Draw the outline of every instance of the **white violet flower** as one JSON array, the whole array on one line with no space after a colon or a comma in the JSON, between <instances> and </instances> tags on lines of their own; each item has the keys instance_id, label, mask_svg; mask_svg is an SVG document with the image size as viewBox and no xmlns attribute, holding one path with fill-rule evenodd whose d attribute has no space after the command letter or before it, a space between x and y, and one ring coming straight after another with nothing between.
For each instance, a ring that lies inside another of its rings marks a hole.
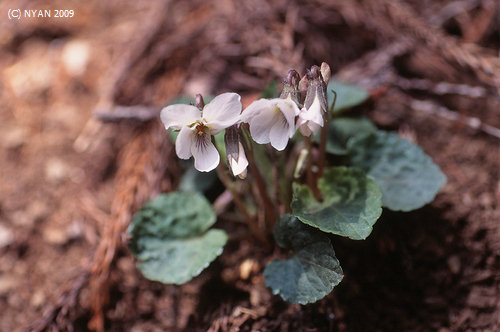
<instances>
[{"instance_id":1,"label":"white violet flower","mask_svg":"<svg viewBox=\"0 0 500 332\"><path fill-rule=\"evenodd\" d=\"M176 152L179 158L184 159L189 159L192 155L194 158L194 165L197 170L205 172L211 171L219 165L220 157L218 152L211 140L211 136L216 134L222 130L233 125L239 121L242 107L239 94L234 93L224 93L217 96L200 111L197 107L190 105L176 104L165 107L161 112L161 119L166 129L172 128L180 131L175 143Z\"/></svg>"},{"instance_id":2,"label":"white violet flower","mask_svg":"<svg viewBox=\"0 0 500 332\"><path fill-rule=\"evenodd\" d=\"M238 176L242 179L246 178L247 172L248 161L245 154L244 148L242 144L239 129L237 124L226 129L224 137L225 146L226 150L227 163L232 172L234 176Z\"/></svg>"},{"instance_id":3,"label":"white violet flower","mask_svg":"<svg viewBox=\"0 0 500 332\"><path fill-rule=\"evenodd\" d=\"M248 161L246 157L244 149L241 143L239 141L238 144L239 146L238 159L233 158L232 154L228 156L228 162L234 176L238 176L241 180L242 179L246 178L247 172Z\"/></svg>"},{"instance_id":4,"label":"white violet flower","mask_svg":"<svg viewBox=\"0 0 500 332\"><path fill-rule=\"evenodd\" d=\"M277 98L273 99L259 99L248 106L242 114L242 122L248 123L250 128L250 133L254 141L260 144L265 144L270 143L276 149L280 151L286 147L289 139L295 134L295 117L300 112L297 106L293 101Z\"/></svg>"},{"instance_id":5,"label":"white violet flower","mask_svg":"<svg viewBox=\"0 0 500 332\"><path fill-rule=\"evenodd\" d=\"M310 107L306 109L305 107L301 109L297 121L296 126L304 136L311 136L311 134L315 135L324 124L323 116L323 112L320 101L317 95L316 95Z\"/></svg>"}]
</instances>

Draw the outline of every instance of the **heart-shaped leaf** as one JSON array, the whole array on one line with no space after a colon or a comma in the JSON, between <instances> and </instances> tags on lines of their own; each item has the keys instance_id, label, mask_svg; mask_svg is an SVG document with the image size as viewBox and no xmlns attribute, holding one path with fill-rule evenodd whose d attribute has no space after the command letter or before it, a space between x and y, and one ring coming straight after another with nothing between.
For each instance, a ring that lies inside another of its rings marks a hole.
<instances>
[{"instance_id":1,"label":"heart-shaped leaf","mask_svg":"<svg viewBox=\"0 0 500 332\"><path fill-rule=\"evenodd\" d=\"M360 87L350 84L339 82L340 81L331 80L327 87L327 95L330 109L334 99L334 95L332 91L333 90L336 92L337 96L333 112L336 113L353 107L361 104L367 100L369 96L368 91Z\"/></svg>"},{"instance_id":2,"label":"heart-shaped leaf","mask_svg":"<svg viewBox=\"0 0 500 332\"><path fill-rule=\"evenodd\" d=\"M178 189L180 191L205 192L211 188L217 180L217 177L214 171L208 172L200 172L194 168L193 164L185 162L183 163L188 165L181 178Z\"/></svg>"},{"instance_id":3,"label":"heart-shaped leaf","mask_svg":"<svg viewBox=\"0 0 500 332\"><path fill-rule=\"evenodd\" d=\"M260 97L261 98L277 98L279 94L277 81L276 80L272 80L262 91Z\"/></svg>"},{"instance_id":4,"label":"heart-shaped leaf","mask_svg":"<svg viewBox=\"0 0 500 332\"><path fill-rule=\"evenodd\" d=\"M361 170L343 167L337 167L326 170L323 176L318 182L318 186L324 201L317 201L308 187L304 185L294 184L294 196L291 204L292 214L308 225L318 228L323 231L355 239L365 239L371 232L373 226L381 214L382 210L382 194L378 185Z\"/></svg>"},{"instance_id":5,"label":"heart-shaped leaf","mask_svg":"<svg viewBox=\"0 0 500 332\"><path fill-rule=\"evenodd\" d=\"M328 152L337 155L347 155L347 144L348 140L354 137L365 135L367 135L377 130L374 124L369 120L365 118L358 119L356 118L333 118L329 123L328 136L326 150ZM314 138L319 142L319 134Z\"/></svg>"},{"instance_id":6,"label":"heart-shaped leaf","mask_svg":"<svg viewBox=\"0 0 500 332\"><path fill-rule=\"evenodd\" d=\"M383 205L392 210L410 211L419 208L432 201L439 190L446 182L446 177L428 155L426 155L420 147L407 140L400 138L397 134L378 131L368 136L355 138L348 143L349 156L351 165L365 170L377 183L381 188L383 195Z\"/></svg>"},{"instance_id":7,"label":"heart-shaped leaf","mask_svg":"<svg viewBox=\"0 0 500 332\"><path fill-rule=\"evenodd\" d=\"M227 235L221 230L206 230L215 223L216 217L208 201L202 195L192 192L183 193L176 192L168 194L163 194L145 204L133 217L128 233L132 236L129 245L132 252L137 259L139 268L146 278L170 284L182 284L196 276L214 260L220 254L227 240Z\"/></svg>"},{"instance_id":8,"label":"heart-shaped leaf","mask_svg":"<svg viewBox=\"0 0 500 332\"><path fill-rule=\"evenodd\" d=\"M275 228L274 235L278 244L283 248L291 249L296 253L288 260L274 260L266 266L264 273L267 285L272 289L274 294L278 294L284 299L290 302L304 304L314 302L322 298L331 292L335 286L339 284L343 277L343 273L338 260L328 238L320 232L302 223L292 216L286 215L280 219Z\"/></svg>"}]
</instances>

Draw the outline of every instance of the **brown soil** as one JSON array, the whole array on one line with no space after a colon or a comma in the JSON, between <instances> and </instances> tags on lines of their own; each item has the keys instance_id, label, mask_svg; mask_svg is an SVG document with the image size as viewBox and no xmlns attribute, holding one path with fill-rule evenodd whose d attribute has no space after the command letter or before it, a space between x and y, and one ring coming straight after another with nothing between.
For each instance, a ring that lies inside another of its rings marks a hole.
<instances>
[{"instance_id":1,"label":"brown soil","mask_svg":"<svg viewBox=\"0 0 500 332\"><path fill-rule=\"evenodd\" d=\"M498 87L500 68L493 56L500 46L497 3L474 4L446 17L448 1L408 1L405 6L394 0L392 8L385 0L343 2L263 1L209 3L195 0L162 3L152 0L147 7L114 1L106 2L93 1L78 5L56 0L37 3L36 8L71 8L77 13L73 19L44 18L0 21L0 170L0 331L29 330L89 330L89 326L100 327L95 309L101 307L104 331L500 331L500 139L493 130L500 127ZM131 213L147 198L176 186L179 168L158 122L143 124L144 120L114 120L127 117L112 105L141 105L135 111L148 117L178 93L236 91L252 100L259 88L293 68L303 71L304 67L328 61L337 74L372 89L372 100L355 111L371 118L381 128L396 131L420 144L448 176L448 182L431 205L410 213L384 212L367 241L354 241L332 236L332 241L346 277L333 293L312 306L289 305L265 288L262 271L275 249L265 249L249 236L245 226L227 212L216 225L227 230L231 238L221 257L197 278L178 288L144 280L138 271L121 235ZM353 60L371 59L369 51L385 53L383 46L397 41L404 35L412 44L377 71L375 61L360 62L361 73L349 69ZM464 84L469 90L442 95L434 85L442 81ZM463 40L475 45L469 58L460 61ZM401 79L423 79L423 88L404 87ZM116 249L109 264L100 255L103 245ZM427 28L445 31L437 43L425 34ZM0 3L2 14L21 5L10 0ZM108 122L98 121L91 111L108 112ZM405 10L414 10L417 22L405 18ZM418 101L430 102L431 108L416 107ZM473 87L482 89L479 97L470 93ZM448 46L450 35L460 41ZM466 62L476 56L476 66ZM492 72L484 74L487 63ZM102 290L100 299L94 289Z\"/></svg>"}]
</instances>

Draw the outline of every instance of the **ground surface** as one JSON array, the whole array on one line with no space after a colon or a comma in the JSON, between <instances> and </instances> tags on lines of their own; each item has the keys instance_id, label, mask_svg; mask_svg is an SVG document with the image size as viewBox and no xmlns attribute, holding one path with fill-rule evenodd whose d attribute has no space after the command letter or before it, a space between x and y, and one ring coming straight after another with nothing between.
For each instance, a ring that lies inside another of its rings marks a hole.
<instances>
[{"instance_id":1,"label":"ground surface","mask_svg":"<svg viewBox=\"0 0 500 332\"><path fill-rule=\"evenodd\" d=\"M0 81L0 331L50 329L86 331L94 315L93 292L87 277L97 273L89 268L99 260L99 245L116 233L106 231L117 219L124 220L140 201L175 185L176 162L165 143L142 144L152 135L164 142L164 133L153 124L146 133L138 122L102 123L93 116L93 109L109 110L111 105L147 105L140 110L153 111L178 93L237 91L251 100L260 87L294 68L302 72L304 67L327 60L337 74L370 88L374 98L356 111L369 117L382 128L396 131L420 144L445 173L449 181L432 204L411 213L384 212L367 241L362 242L331 238L346 276L332 294L315 304L303 307L284 303L264 286L261 270L274 252L260 248L247 234L245 227L223 217L218 226L228 230L231 237L223 255L196 279L180 288L146 281L137 271L129 252L118 244L103 292L110 297L102 306L104 330L112 331L338 331L499 331L500 323L500 140L494 129L500 127L497 62L488 76L481 72L500 45L499 6L494 2L427 2L408 2L410 7L384 7L385 1L359 1L349 5L324 2L278 1L271 6L262 1L202 3L192 0L162 4L154 0L146 7L114 1L76 4L59 1L29 2L5 1L0 4ZM450 47L442 48L418 26L423 22L457 39L482 48L474 53L480 59L472 66ZM156 145L167 151L156 165L164 166L170 175L159 187L144 184L127 189L127 180L146 183L127 162L127 156L144 155L141 174L157 173L149 165L159 158L153 150ZM53 9L70 6L77 13L73 19L7 19L8 8ZM351 70L353 60L373 59L368 52L391 53L382 47L398 41L399 35L408 36L411 46L375 70L379 62L364 61ZM435 86L440 82L465 85L463 89L444 93ZM416 11L421 22L404 19L404 9ZM403 79L422 83L417 87L404 86ZM120 212L120 201L128 212Z\"/></svg>"}]
</instances>

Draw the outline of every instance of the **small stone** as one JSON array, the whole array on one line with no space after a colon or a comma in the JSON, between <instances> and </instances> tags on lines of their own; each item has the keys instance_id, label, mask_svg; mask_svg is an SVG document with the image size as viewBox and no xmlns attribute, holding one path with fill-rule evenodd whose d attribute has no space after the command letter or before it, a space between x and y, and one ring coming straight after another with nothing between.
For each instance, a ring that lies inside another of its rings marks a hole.
<instances>
[{"instance_id":1,"label":"small stone","mask_svg":"<svg viewBox=\"0 0 500 332\"><path fill-rule=\"evenodd\" d=\"M18 61L12 65L4 69L3 76L7 85L10 86L14 94L20 98L32 98L37 95L50 88L56 76L54 62L46 42L30 42L24 43L23 52L17 57Z\"/></svg>"},{"instance_id":2,"label":"small stone","mask_svg":"<svg viewBox=\"0 0 500 332\"><path fill-rule=\"evenodd\" d=\"M84 228L82 222L78 220L75 220L68 226L66 231L67 237L68 239L72 240L76 240L82 238L83 238L84 232Z\"/></svg>"},{"instance_id":3,"label":"small stone","mask_svg":"<svg viewBox=\"0 0 500 332\"><path fill-rule=\"evenodd\" d=\"M12 231L4 225L0 224L0 248L3 248L8 246L14 242L14 236Z\"/></svg>"},{"instance_id":4,"label":"small stone","mask_svg":"<svg viewBox=\"0 0 500 332\"><path fill-rule=\"evenodd\" d=\"M43 233L43 239L50 244L57 245L62 245L67 242L68 239L67 232L59 228L49 227L51 228L46 228L44 232Z\"/></svg>"},{"instance_id":5,"label":"small stone","mask_svg":"<svg viewBox=\"0 0 500 332\"><path fill-rule=\"evenodd\" d=\"M68 168L66 164L62 161L58 159L53 158L48 160L46 164L45 171L45 175L46 177L50 182L57 183L63 180L68 174Z\"/></svg>"},{"instance_id":6,"label":"small stone","mask_svg":"<svg viewBox=\"0 0 500 332\"><path fill-rule=\"evenodd\" d=\"M130 257L123 257L117 260L117 267L124 273L134 273L132 272L136 269L135 266L134 260Z\"/></svg>"},{"instance_id":7,"label":"small stone","mask_svg":"<svg viewBox=\"0 0 500 332\"><path fill-rule=\"evenodd\" d=\"M252 259L245 259L241 264L239 268L240 276L241 280L247 280L250 276L253 271L254 273L257 268L258 270L258 264L256 260Z\"/></svg>"},{"instance_id":8,"label":"small stone","mask_svg":"<svg viewBox=\"0 0 500 332\"><path fill-rule=\"evenodd\" d=\"M89 60L90 51L90 47L88 43L84 41L78 40L74 40L67 43L64 47L62 53L62 58L65 70L67 71L67 73L73 76L80 76L84 74L87 69Z\"/></svg>"},{"instance_id":9,"label":"small stone","mask_svg":"<svg viewBox=\"0 0 500 332\"><path fill-rule=\"evenodd\" d=\"M25 143L26 139L26 133L24 129L20 127L17 127L6 130L2 136L2 142L5 148L10 149L14 149L20 147Z\"/></svg>"},{"instance_id":10,"label":"small stone","mask_svg":"<svg viewBox=\"0 0 500 332\"><path fill-rule=\"evenodd\" d=\"M18 282L16 278L11 276L6 275L4 276L0 276L0 296L2 296L6 295L12 291L17 285Z\"/></svg>"},{"instance_id":11,"label":"small stone","mask_svg":"<svg viewBox=\"0 0 500 332\"><path fill-rule=\"evenodd\" d=\"M263 276L259 275L252 278L253 287L250 288L250 297L249 299L252 307L257 307L264 304L269 302L271 298L271 294L269 290L265 285Z\"/></svg>"},{"instance_id":12,"label":"small stone","mask_svg":"<svg viewBox=\"0 0 500 332\"><path fill-rule=\"evenodd\" d=\"M44 303L46 298L44 293L42 291L38 290L39 291L35 291L35 292L32 296L30 302L31 306L35 307L36 308L41 308Z\"/></svg>"}]
</instances>

